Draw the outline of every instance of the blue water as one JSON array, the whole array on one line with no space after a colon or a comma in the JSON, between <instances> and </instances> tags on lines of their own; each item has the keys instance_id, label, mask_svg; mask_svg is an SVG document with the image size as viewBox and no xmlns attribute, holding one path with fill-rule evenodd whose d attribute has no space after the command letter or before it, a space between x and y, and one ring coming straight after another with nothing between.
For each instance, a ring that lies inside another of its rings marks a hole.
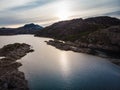
<instances>
[{"instance_id":1,"label":"blue water","mask_svg":"<svg viewBox=\"0 0 120 90\"><path fill-rule=\"evenodd\" d=\"M70 51L62 51L55 48L46 44L44 41L47 40L49 40L49 38L40 38L34 37L30 35L20 35L16 36L0 36L0 47L1 47L6 44L18 42L23 42L32 45L33 49L35 49L35 52L31 53L30 53L20 60L19 60L23 65L24 66L20 67L20 70L25 73L26 79L28 80L28 84L30 88L30 90L120 90L120 67L111 63L107 59L95 56L85 54L81 53L77 53Z\"/></svg>"}]
</instances>

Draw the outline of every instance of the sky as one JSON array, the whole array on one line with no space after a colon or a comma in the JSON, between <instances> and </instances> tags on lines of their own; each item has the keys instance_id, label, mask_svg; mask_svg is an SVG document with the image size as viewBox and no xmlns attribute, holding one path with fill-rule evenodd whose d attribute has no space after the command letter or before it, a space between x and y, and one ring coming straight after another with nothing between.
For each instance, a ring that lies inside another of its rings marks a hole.
<instances>
[{"instance_id":1,"label":"sky","mask_svg":"<svg viewBox=\"0 0 120 90\"><path fill-rule=\"evenodd\" d=\"M106 16L110 16L120 18L120 0L0 0L0 27L17 27L21 26L25 24L31 23L35 23L45 27L46 26L51 25L52 23L64 20L66 20L78 18L85 18L97 16L101 16L105 15Z\"/></svg>"}]
</instances>

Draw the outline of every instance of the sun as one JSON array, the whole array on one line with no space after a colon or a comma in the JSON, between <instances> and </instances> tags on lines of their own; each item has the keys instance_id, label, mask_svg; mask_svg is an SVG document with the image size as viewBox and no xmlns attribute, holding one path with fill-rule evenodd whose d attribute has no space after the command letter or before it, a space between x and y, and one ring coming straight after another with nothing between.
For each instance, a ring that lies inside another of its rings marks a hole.
<instances>
[{"instance_id":1,"label":"sun","mask_svg":"<svg viewBox=\"0 0 120 90\"><path fill-rule=\"evenodd\" d=\"M69 19L70 14L69 7L65 2L63 3L58 4L61 6L58 6L57 16L59 20L65 20Z\"/></svg>"},{"instance_id":2,"label":"sun","mask_svg":"<svg viewBox=\"0 0 120 90\"><path fill-rule=\"evenodd\" d=\"M60 20L67 20L69 16L68 12L64 10L62 12L61 10L58 14L59 21Z\"/></svg>"}]
</instances>

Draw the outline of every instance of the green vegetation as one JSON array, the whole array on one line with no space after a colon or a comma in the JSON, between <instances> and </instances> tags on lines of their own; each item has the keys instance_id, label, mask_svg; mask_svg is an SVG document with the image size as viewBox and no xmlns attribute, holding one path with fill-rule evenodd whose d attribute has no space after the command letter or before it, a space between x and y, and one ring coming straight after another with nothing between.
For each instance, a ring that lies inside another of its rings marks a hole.
<instances>
[{"instance_id":1,"label":"green vegetation","mask_svg":"<svg viewBox=\"0 0 120 90\"><path fill-rule=\"evenodd\" d=\"M94 31L85 31L87 32L82 32L78 34L65 36L64 40L67 41L74 41L80 39L84 41L86 39L84 37L89 35L89 34L93 32Z\"/></svg>"}]
</instances>

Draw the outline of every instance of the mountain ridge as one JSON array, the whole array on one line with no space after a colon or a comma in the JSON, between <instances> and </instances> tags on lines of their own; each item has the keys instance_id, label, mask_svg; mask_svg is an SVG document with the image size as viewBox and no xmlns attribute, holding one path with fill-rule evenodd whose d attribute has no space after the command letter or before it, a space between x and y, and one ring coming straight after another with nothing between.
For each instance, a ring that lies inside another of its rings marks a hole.
<instances>
[{"instance_id":1,"label":"mountain ridge","mask_svg":"<svg viewBox=\"0 0 120 90\"><path fill-rule=\"evenodd\" d=\"M67 40L68 37L72 37L71 36L80 34L82 31L83 33L87 31L90 32L97 31L95 30L106 28L110 26L117 25L119 25L120 24L120 20L116 18L105 16L99 16L101 17L96 17L84 19L80 18L81 19L74 19L65 21L61 21L53 24L47 27L46 27L40 31L38 32L37 32L36 36L38 36L49 37L58 39Z\"/></svg>"},{"instance_id":2,"label":"mountain ridge","mask_svg":"<svg viewBox=\"0 0 120 90\"><path fill-rule=\"evenodd\" d=\"M7 28L3 27L5 28L0 28L0 35L10 35L23 34L34 34L38 31L42 29L43 29L43 27L33 23L29 23L31 24L25 24L24 26L16 28Z\"/></svg>"}]
</instances>

